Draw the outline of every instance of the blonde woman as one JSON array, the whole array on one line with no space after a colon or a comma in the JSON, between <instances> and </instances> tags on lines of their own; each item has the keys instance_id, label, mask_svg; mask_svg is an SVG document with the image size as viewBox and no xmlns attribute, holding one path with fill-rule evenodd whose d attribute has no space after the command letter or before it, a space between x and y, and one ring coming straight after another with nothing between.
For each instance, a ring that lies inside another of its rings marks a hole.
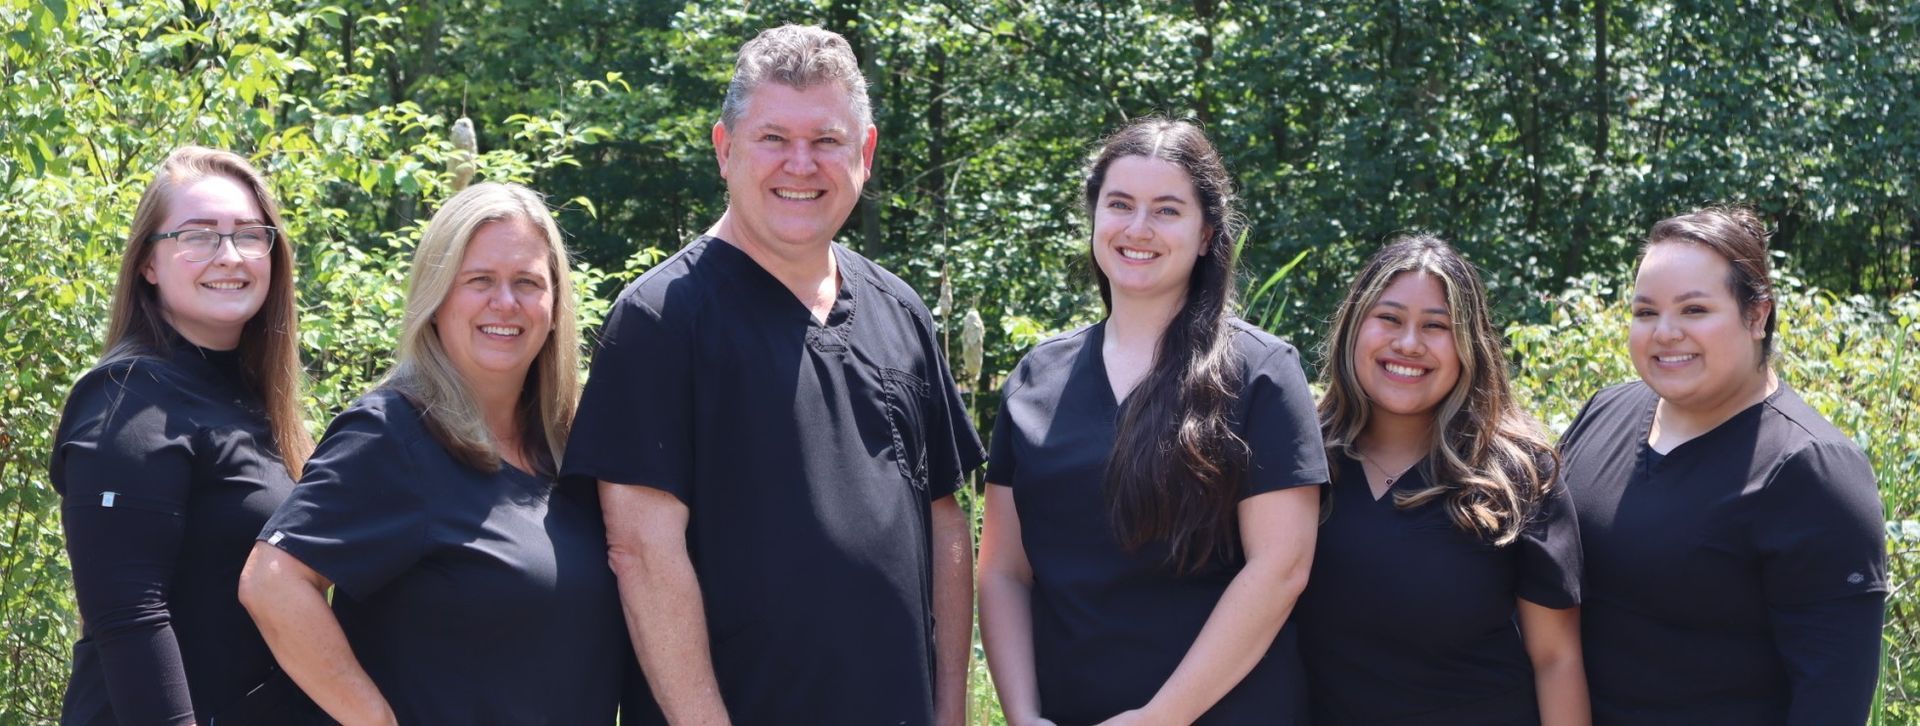
<instances>
[{"instance_id":1,"label":"blonde woman","mask_svg":"<svg viewBox=\"0 0 1920 726\"><path fill-rule=\"evenodd\" d=\"M51 483L63 496L63 519L82 625L62 714L62 724L132 724L245 723L247 711L266 718L298 697L291 687L260 686L274 673L273 659L233 593L253 535L291 490L313 445L302 420L292 278L293 258L277 206L260 174L244 158L226 151L187 146L168 155L139 201L120 270L102 361L79 380L66 403L50 462Z\"/></svg>"},{"instance_id":2,"label":"blonde woman","mask_svg":"<svg viewBox=\"0 0 1920 726\"><path fill-rule=\"evenodd\" d=\"M451 198L431 221L416 252L396 367L384 382L333 421L296 491L266 526L242 577L241 597L288 673L332 717L349 724L613 723L626 661L624 630L593 491L556 487L555 479L578 395L578 341L566 251L542 199L520 186L481 183ZM324 593L335 589L331 610Z\"/></svg>"},{"instance_id":3,"label":"blonde woman","mask_svg":"<svg viewBox=\"0 0 1920 726\"><path fill-rule=\"evenodd\" d=\"M1451 246L1432 236L1410 236L1390 242L1364 265L1337 312L1329 338L1319 415L1333 473L1310 582L1300 604L1302 654L1312 686L1315 724L1474 724L1484 726L1587 724L1590 720L1579 638L1580 550L1573 510L1555 478L1553 450L1538 427L1513 401L1501 346L1477 272Z\"/></svg>"}]
</instances>

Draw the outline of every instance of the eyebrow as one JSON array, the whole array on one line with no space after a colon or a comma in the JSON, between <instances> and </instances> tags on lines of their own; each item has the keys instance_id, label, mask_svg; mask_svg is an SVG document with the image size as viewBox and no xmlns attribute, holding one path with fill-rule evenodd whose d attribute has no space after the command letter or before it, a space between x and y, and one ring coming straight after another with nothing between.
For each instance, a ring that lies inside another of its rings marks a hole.
<instances>
[{"instance_id":1,"label":"eyebrow","mask_svg":"<svg viewBox=\"0 0 1920 726\"><path fill-rule=\"evenodd\" d=\"M1162 202L1172 202L1182 204L1190 203L1185 198L1175 195L1161 195L1150 200L1155 203ZM1130 200L1135 199L1132 195L1126 192L1118 190L1106 192L1106 197L1121 197Z\"/></svg>"},{"instance_id":2,"label":"eyebrow","mask_svg":"<svg viewBox=\"0 0 1920 726\"><path fill-rule=\"evenodd\" d=\"M1381 300L1375 305L1387 306L1402 310L1408 310L1407 306L1399 302L1390 300ZM1444 308L1430 308L1423 309L1424 313L1446 316L1450 314L1448 310Z\"/></svg>"},{"instance_id":3,"label":"eyebrow","mask_svg":"<svg viewBox=\"0 0 1920 726\"><path fill-rule=\"evenodd\" d=\"M218 226L219 222L218 220L204 218L195 218L186 220L181 223L182 226L191 225ZM253 218L237 218L232 221L236 227L247 225L264 225L264 220Z\"/></svg>"},{"instance_id":4,"label":"eyebrow","mask_svg":"<svg viewBox=\"0 0 1920 726\"><path fill-rule=\"evenodd\" d=\"M1711 293L1701 290L1693 290L1674 297L1673 302L1677 303L1687 301L1698 298L1710 297ZM1643 294L1636 295L1632 300L1636 303L1655 303L1653 299Z\"/></svg>"},{"instance_id":5,"label":"eyebrow","mask_svg":"<svg viewBox=\"0 0 1920 726\"><path fill-rule=\"evenodd\" d=\"M850 132L838 125L819 126L813 131L817 135L830 135L847 136ZM763 132L772 132L786 135L791 133L791 129L780 124L768 122L761 124L759 130Z\"/></svg>"}]
</instances>

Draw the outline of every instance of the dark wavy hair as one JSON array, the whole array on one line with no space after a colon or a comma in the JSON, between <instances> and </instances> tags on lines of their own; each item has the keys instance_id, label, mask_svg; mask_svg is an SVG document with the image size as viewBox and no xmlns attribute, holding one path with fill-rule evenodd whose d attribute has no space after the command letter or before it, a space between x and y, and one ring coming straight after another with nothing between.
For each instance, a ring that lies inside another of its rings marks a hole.
<instances>
[{"instance_id":1,"label":"dark wavy hair","mask_svg":"<svg viewBox=\"0 0 1920 726\"><path fill-rule=\"evenodd\" d=\"M1455 526L1500 547L1515 541L1548 495L1558 458L1537 423L1519 407L1511 391L1501 336L1492 323L1486 291L1476 270L1454 247L1429 234L1399 236L1377 252L1364 264L1337 310L1328 336L1321 381L1325 391L1318 408L1328 455L1355 454L1354 443L1368 427L1372 404L1358 380L1353 354L1362 324L1387 287L1400 275L1427 274L1438 282L1445 293L1461 370L1453 390L1435 407L1429 453L1422 466L1427 488L1394 494L1397 508L1411 508L1442 499Z\"/></svg>"},{"instance_id":2,"label":"dark wavy hair","mask_svg":"<svg viewBox=\"0 0 1920 726\"><path fill-rule=\"evenodd\" d=\"M1235 265L1233 243L1242 225L1235 212L1232 183L1216 149L1197 126L1183 121L1147 117L1133 122L1103 140L1088 169L1083 196L1090 216L1094 213L1111 164L1117 159L1136 156L1167 161L1183 169L1196 190L1206 233L1205 250L1192 271L1185 300L1163 334L1152 367L1125 402L1106 472L1105 495L1111 521L1122 546L1133 551L1153 541L1167 544L1166 565L1184 574L1238 556L1237 502L1249 467L1249 449L1230 427L1231 408L1241 383L1239 362L1231 348L1230 314L1234 299ZM1111 284L1096 262L1092 265L1103 303L1112 310Z\"/></svg>"}]
</instances>

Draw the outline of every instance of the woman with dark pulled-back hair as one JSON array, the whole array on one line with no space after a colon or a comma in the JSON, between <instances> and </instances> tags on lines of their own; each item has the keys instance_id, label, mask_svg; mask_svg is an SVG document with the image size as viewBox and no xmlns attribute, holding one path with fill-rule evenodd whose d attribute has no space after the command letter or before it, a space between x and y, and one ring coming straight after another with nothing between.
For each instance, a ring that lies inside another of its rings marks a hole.
<instances>
[{"instance_id":1,"label":"woman with dark pulled-back hair","mask_svg":"<svg viewBox=\"0 0 1920 726\"><path fill-rule=\"evenodd\" d=\"M1586 571L1582 641L1597 724L1860 724L1866 720L1875 688L1886 582L1886 558L1881 504L1870 465L1858 446L1806 403L1770 366L1778 312L1769 273L1765 230L1751 211L1735 208L1709 208L1659 221L1647 236L1633 290L1628 350L1641 380L1604 389L1588 402L1560 442L1564 476L1578 511Z\"/></svg>"},{"instance_id":2,"label":"woman with dark pulled-back hair","mask_svg":"<svg viewBox=\"0 0 1920 726\"><path fill-rule=\"evenodd\" d=\"M992 443L979 586L982 632L991 671L1010 724L1303 723L1305 715L1304 680L1288 618L1311 563L1320 487L1328 475L1310 394L1296 349L1232 316L1236 219L1230 181L1216 151L1197 127L1178 121L1145 118L1107 138L1086 175L1085 202L1092 219L1091 258L1108 318L1037 345L1007 378Z\"/></svg>"}]
</instances>

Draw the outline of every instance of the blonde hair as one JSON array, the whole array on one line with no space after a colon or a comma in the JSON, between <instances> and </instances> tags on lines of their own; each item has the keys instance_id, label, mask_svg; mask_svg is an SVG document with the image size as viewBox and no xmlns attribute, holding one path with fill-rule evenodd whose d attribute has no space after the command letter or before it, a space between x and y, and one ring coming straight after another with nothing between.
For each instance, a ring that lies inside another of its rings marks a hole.
<instances>
[{"instance_id":1,"label":"blonde hair","mask_svg":"<svg viewBox=\"0 0 1920 726\"><path fill-rule=\"evenodd\" d=\"M1436 409L1432 437L1422 471L1429 485L1421 490L1395 493L1395 506L1408 509L1442 498L1455 525L1498 546L1515 541L1548 495L1558 458L1537 424L1516 404L1511 393L1502 342L1491 322L1486 292L1474 268L1450 245L1431 235L1407 235L1391 241L1364 264L1334 316L1321 381L1326 392L1318 407L1328 454L1355 454L1354 444L1367 428L1372 406L1359 382L1352 355L1363 321L1388 286L1402 274L1428 274L1445 291L1461 372L1453 389Z\"/></svg>"},{"instance_id":2,"label":"blonde hair","mask_svg":"<svg viewBox=\"0 0 1920 726\"><path fill-rule=\"evenodd\" d=\"M558 229L540 194L515 184L483 183L471 186L448 200L430 221L415 252L395 367L383 383L404 394L420 409L428 430L460 461L482 471L497 471L502 462L500 452L484 417L467 384L454 367L433 325L433 318L454 285L471 238L483 225L508 220L524 220L541 231L547 243L553 318L550 333L529 369L517 406L521 440L515 443L540 475L557 473L579 396L579 336L567 252Z\"/></svg>"},{"instance_id":3,"label":"blonde hair","mask_svg":"<svg viewBox=\"0 0 1920 726\"><path fill-rule=\"evenodd\" d=\"M302 410L304 371L299 357L293 277L295 262L282 215L260 172L247 160L234 152L189 145L170 152L144 190L136 209L119 270L100 364L151 356L164 357L170 353L172 327L165 319L155 286L142 273L152 256L152 238L169 214L175 190L205 178L218 176L232 180L250 192L268 224L280 234L270 253L270 269L266 295L259 310L244 324L237 350L242 366L243 383L262 403L276 448L289 474L297 480L314 447Z\"/></svg>"}]
</instances>

